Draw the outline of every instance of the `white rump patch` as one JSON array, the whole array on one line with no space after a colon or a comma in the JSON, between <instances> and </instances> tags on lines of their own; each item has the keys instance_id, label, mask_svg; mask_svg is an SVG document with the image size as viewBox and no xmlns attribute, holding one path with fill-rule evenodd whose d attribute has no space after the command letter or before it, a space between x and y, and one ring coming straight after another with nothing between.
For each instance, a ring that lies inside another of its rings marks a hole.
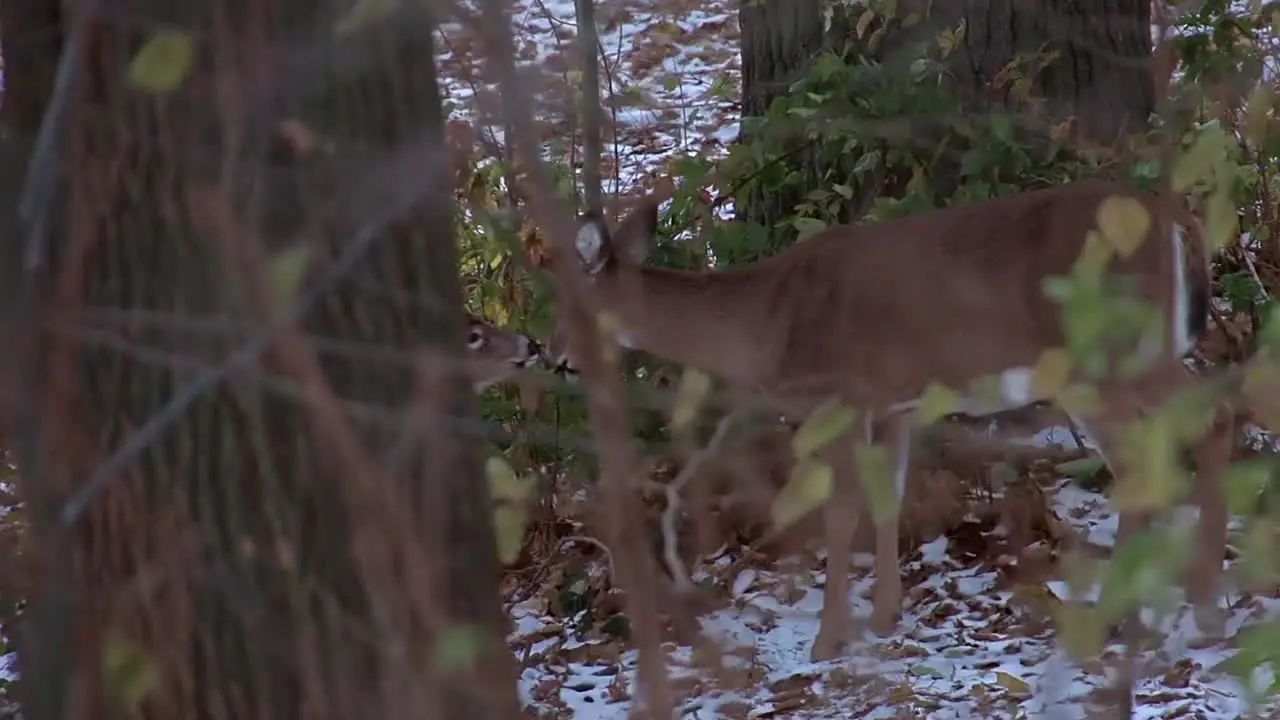
<instances>
[{"instance_id":1,"label":"white rump patch","mask_svg":"<svg viewBox=\"0 0 1280 720\"><path fill-rule=\"evenodd\" d=\"M1171 239L1174 272L1173 283L1173 351L1176 356L1181 357L1191 350L1194 343L1190 335L1190 326L1189 309L1190 295L1187 277L1189 260L1186 255L1187 229L1175 222L1172 226Z\"/></svg>"}]
</instances>

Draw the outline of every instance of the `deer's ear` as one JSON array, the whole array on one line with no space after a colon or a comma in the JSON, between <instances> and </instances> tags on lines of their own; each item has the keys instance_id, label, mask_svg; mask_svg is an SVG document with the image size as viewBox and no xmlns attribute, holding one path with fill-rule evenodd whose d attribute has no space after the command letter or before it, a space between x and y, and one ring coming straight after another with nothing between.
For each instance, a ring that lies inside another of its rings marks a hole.
<instances>
[{"instance_id":1,"label":"deer's ear","mask_svg":"<svg viewBox=\"0 0 1280 720\"><path fill-rule=\"evenodd\" d=\"M613 244L616 252L635 264L643 263L656 236L658 223L658 202L651 198L644 198L620 225L614 236Z\"/></svg>"},{"instance_id":2,"label":"deer's ear","mask_svg":"<svg viewBox=\"0 0 1280 720\"><path fill-rule=\"evenodd\" d=\"M607 262L611 253L609 233L603 218L593 214L589 214L582 217L575 240L575 248L584 269L590 274L598 272Z\"/></svg>"}]
</instances>

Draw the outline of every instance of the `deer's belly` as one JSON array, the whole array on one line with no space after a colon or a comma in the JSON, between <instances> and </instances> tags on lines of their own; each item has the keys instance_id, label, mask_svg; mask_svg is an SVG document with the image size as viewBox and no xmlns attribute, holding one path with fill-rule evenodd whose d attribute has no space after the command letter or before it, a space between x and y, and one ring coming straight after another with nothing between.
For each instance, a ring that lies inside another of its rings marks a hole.
<instances>
[{"instance_id":1,"label":"deer's belly","mask_svg":"<svg viewBox=\"0 0 1280 720\"><path fill-rule=\"evenodd\" d=\"M989 388L978 394L960 396L954 408L948 409L948 413L961 413L972 416L984 416L1022 407L1048 398L1036 393L1033 388L1033 369L1029 367L1013 367L995 374ZM893 403L888 410L890 414L912 412L920 408L923 397Z\"/></svg>"}]
</instances>

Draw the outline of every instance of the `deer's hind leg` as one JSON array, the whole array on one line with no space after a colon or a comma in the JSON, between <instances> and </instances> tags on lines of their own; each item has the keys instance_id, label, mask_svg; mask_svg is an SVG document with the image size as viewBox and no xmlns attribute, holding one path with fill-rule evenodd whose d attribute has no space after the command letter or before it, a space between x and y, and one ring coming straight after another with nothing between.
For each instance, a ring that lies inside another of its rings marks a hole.
<instances>
[{"instance_id":1,"label":"deer's hind leg","mask_svg":"<svg viewBox=\"0 0 1280 720\"><path fill-rule=\"evenodd\" d=\"M852 543L861 513L857 501L869 498L857 471L856 443L851 438L833 443L827 454L834 471L832 496L826 504L824 520L827 548L827 579L819 630L810 657L815 662L833 659L845 650L852 629L848 569L851 561ZM891 634L896 628L903 595L899 553L899 510L905 495L913 417L909 414L898 414L882 422L877 432L867 431L867 440L884 435L890 453L896 501L894 508L875 527L875 579L873 588L871 630L881 637ZM869 517L875 518L868 501L865 508Z\"/></svg>"},{"instance_id":2,"label":"deer's hind leg","mask_svg":"<svg viewBox=\"0 0 1280 720\"><path fill-rule=\"evenodd\" d=\"M893 633L897 626L903 603L903 589L899 556L899 517L905 498L914 419L913 415L906 413L892 416L882 423L876 435L882 437L889 450L893 475L895 501L892 511L875 523L875 574L871 629L877 636L884 637ZM868 514L874 518L868 490L864 487L864 495L868 500Z\"/></svg>"},{"instance_id":3,"label":"deer's hind leg","mask_svg":"<svg viewBox=\"0 0 1280 720\"><path fill-rule=\"evenodd\" d=\"M833 441L824 454L833 471L832 493L823 506L826 553L826 579L818 632L811 650L811 662L822 662L835 659L845 652L850 638L852 626L849 596L849 569L852 553L852 545L858 522L856 461L853 437L842 437Z\"/></svg>"}]
</instances>

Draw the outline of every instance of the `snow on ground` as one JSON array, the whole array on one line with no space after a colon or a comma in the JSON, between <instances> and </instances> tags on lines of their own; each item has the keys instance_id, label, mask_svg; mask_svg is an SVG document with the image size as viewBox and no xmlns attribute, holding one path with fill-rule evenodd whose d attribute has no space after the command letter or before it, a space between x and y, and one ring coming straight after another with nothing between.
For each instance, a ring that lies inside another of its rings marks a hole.
<instances>
[{"instance_id":1,"label":"snow on ground","mask_svg":"<svg viewBox=\"0 0 1280 720\"><path fill-rule=\"evenodd\" d=\"M1104 663L1074 663L1064 654L1045 608L1068 595L1060 578L1019 585L1008 580L1012 557L991 558L973 550L1002 529L973 524L923 545L903 563L906 605L899 633L885 640L866 635L847 658L831 663L810 664L807 653L817 631L823 575L817 562L800 575L747 567L727 581L734 599L731 606L702 618L702 634L716 642L723 657L720 667L699 666L690 647L666 647L672 684L684 694L680 718L1007 717L1086 718L1097 712L1093 693L1110 685ZM1141 718L1234 718L1250 712L1249 693L1240 683L1213 668L1232 654L1231 639L1246 625L1280 616L1280 598L1234 593L1229 598L1225 640L1201 636L1185 605L1160 618L1147 611L1143 620L1163 633L1163 640L1141 657L1146 675L1135 690ZM635 651L621 651L612 640L579 638L562 623L550 627L532 603L514 608L517 628L510 639L524 661L521 689L524 701L553 716L609 720L626 718L635 692ZM1091 544L1110 547L1117 523L1104 497L1064 481L1052 488L1054 513ZM852 612L863 620L870 617L871 557L857 556ZM1070 437L1066 428L1053 428L1039 437ZM1023 559L1036 556L1033 545Z\"/></svg>"},{"instance_id":2,"label":"snow on ground","mask_svg":"<svg viewBox=\"0 0 1280 720\"><path fill-rule=\"evenodd\" d=\"M720 155L737 135L739 109L737 4L728 0L598 0L595 11L600 40L602 101L617 132L605 141L606 177L610 166L620 168L620 180L605 185L607 193L626 193L680 154ZM511 17L519 61L537 85L535 116L542 123L548 147L569 137L581 82L576 43L576 21L573 0L515 0ZM476 124L486 139L501 139L496 89L483 80L483 52L467 14L476 12L469 2L462 0L462 20L441 25L440 68L445 95L456 104L454 118Z\"/></svg>"}]
</instances>

